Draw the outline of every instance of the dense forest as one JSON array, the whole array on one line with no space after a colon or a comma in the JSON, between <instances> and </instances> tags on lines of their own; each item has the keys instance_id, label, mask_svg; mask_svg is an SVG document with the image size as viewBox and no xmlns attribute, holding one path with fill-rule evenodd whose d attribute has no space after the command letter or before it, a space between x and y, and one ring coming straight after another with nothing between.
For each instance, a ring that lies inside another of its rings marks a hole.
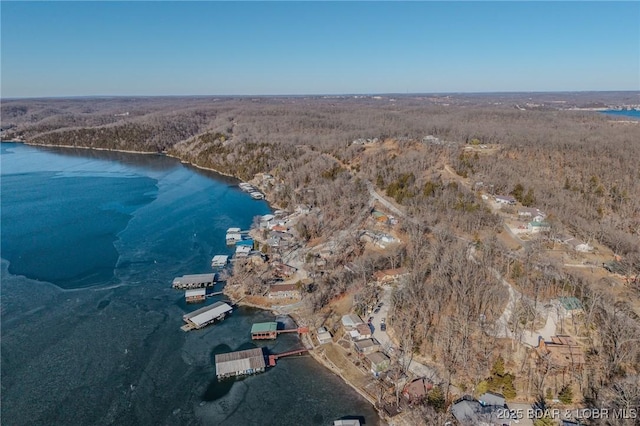
<instances>
[{"instance_id":1,"label":"dense forest","mask_svg":"<svg viewBox=\"0 0 640 426\"><path fill-rule=\"evenodd\" d=\"M573 391L573 401L600 407L637 408L640 404L640 164L640 120L610 116L585 109L640 104L640 93L610 93L256 98L183 98L7 100L2 102L2 137L31 143L165 153L248 181L260 172L274 175L275 183L269 185L269 201L289 211L300 205L312 206L319 213L305 217L298 226L304 241L328 241L340 234L340 245L327 272L320 275L304 296L308 304L318 311L346 292L367 292L359 275L372 276L375 271L402 265L410 272L403 286L394 292L391 323L402 345L440 367L448 384L471 390L480 387L511 396L548 399ZM508 301L504 278L522 295L515 310L519 320L510 325L514 336L537 328L536 307L558 297L576 297L583 305L583 314L573 321L572 332L581 343L587 361L583 368L560 372L530 362L535 351L487 330L486 325L498 321ZM372 210L370 186L407 215L398 227L405 240L402 249L382 255L364 251L357 232ZM495 210L480 196L513 195L520 204L546 211L551 236L530 241L516 249L505 244L505 210ZM566 267L553 254L553 239L566 234L601 247L622 269L618 283Z\"/></svg>"}]
</instances>

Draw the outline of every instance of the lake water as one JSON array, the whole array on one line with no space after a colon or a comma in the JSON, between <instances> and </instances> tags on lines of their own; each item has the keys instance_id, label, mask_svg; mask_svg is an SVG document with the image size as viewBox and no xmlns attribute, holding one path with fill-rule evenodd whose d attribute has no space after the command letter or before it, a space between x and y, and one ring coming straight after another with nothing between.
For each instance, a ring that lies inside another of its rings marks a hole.
<instances>
[{"instance_id":1,"label":"lake water","mask_svg":"<svg viewBox=\"0 0 640 426\"><path fill-rule=\"evenodd\" d=\"M253 322L274 320L273 314L241 307L222 323L192 333L181 332L182 315L203 305L186 306L181 292L169 288L174 276L209 272L212 255L231 252L223 240L227 227L249 228L254 216L269 213L269 206L240 191L235 180L190 168L168 157L97 151L30 147L20 144L2 143L1 148L1 322L1 412L3 425L86 425L90 424L149 425L326 425L343 416L363 416L368 426L380 422L373 408L344 382L307 356L281 359L276 367L256 376L219 383L215 380L214 354L254 346L248 333ZM257 344L277 353L300 346L296 335L284 335L276 341ZM289 318L277 318L291 327Z\"/></svg>"},{"instance_id":2,"label":"lake water","mask_svg":"<svg viewBox=\"0 0 640 426\"><path fill-rule=\"evenodd\" d=\"M640 118L640 110L604 110L606 111L602 111L602 113L610 115L625 116L629 117Z\"/></svg>"}]
</instances>

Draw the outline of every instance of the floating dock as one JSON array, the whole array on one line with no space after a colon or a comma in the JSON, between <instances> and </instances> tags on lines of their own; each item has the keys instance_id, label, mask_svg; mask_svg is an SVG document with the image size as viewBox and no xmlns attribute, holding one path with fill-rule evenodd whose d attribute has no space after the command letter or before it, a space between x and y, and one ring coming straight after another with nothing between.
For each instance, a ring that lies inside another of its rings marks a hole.
<instances>
[{"instance_id":1,"label":"floating dock","mask_svg":"<svg viewBox=\"0 0 640 426\"><path fill-rule=\"evenodd\" d=\"M277 322L266 322L264 323L257 323L253 324L251 330L251 334L252 340L263 340L267 339L272 340L277 338L278 331L277 330Z\"/></svg>"},{"instance_id":2,"label":"floating dock","mask_svg":"<svg viewBox=\"0 0 640 426\"><path fill-rule=\"evenodd\" d=\"M217 274L209 273L210 274L205 274L185 275L180 277L174 278L172 285L173 288L178 289L191 289L209 287L213 287L218 280Z\"/></svg>"},{"instance_id":3,"label":"floating dock","mask_svg":"<svg viewBox=\"0 0 640 426\"><path fill-rule=\"evenodd\" d=\"M257 348L246 350L215 355L216 374L219 379L253 374L265 371L266 366L264 354L262 348Z\"/></svg>"},{"instance_id":4,"label":"floating dock","mask_svg":"<svg viewBox=\"0 0 640 426\"><path fill-rule=\"evenodd\" d=\"M215 268L221 268L227 265L229 257L230 256L224 255L217 255L212 258L212 267Z\"/></svg>"},{"instance_id":5,"label":"floating dock","mask_svg":"<svg viewBox=\"0 0 640 426\"><path fill-rule=\"evenodd\" d=\"M206 291L205 287L200 289L190 289L185 291L185 297L186 303L197 303L204 302L206 299Z\"/></svg>"},{"instance_id":6,"label":"floating dock","mask_svg":"<svg viewBox=\"0 0 640 426\"><path fill-rule=\"evenodd\" d=\"M183 316L183 320L187 323L180 328L184 331L188 331L196 329L200 329L214 322L214 321L223 319L232 312L232 308L229 304L222 302L217 302L209 306L204 307Z\"/></svg>"}]
</instances>

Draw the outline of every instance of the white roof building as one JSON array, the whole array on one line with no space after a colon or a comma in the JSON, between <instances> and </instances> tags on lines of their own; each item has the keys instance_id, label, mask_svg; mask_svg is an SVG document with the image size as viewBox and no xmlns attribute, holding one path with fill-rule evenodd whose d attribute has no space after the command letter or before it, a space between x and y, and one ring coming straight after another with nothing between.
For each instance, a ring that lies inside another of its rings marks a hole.
<instances>
[{"instance_id":1,"label":"white roof building","mask_svg":"<svg viewBox=\"0 0 640 426\"><path fill-rule=\"evenodd\" d=\"M343 325L346 329L351 329L355 328L360 324L364 324L364 323L360 317L354 314L350 314L348 315L344 315L341 320Z\"/></svg>"},{"instance_id":2,"label":"white roof building","mask_svg":"<svg viewBox=\"0 0 640 426\"><path fill-rule=\"evenodd\" d=\"M215 320L222 318L232 311L232 307L228 304L223 302L217 302L209 306L204 307L183 316L183 320L189 324L191 324L197 328L201 328L209 324Z\"/></svg>"}]
</instances>

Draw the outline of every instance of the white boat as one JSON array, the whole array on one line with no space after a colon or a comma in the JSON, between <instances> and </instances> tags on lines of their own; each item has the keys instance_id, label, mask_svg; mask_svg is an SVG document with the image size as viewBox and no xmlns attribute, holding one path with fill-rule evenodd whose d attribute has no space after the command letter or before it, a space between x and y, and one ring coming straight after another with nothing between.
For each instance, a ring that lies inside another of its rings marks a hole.
<instances>
[{"instance_id":1,"label":"white boat","mask_svg":"<svg viewBox=\"0 0 640 426\"><path fill-rule=\"evenodd\" d=\"M250 193L250 194L253 199L260 200L265 198L263 193L256 191L253 192Z\"/></svg>"}]
</instances>

